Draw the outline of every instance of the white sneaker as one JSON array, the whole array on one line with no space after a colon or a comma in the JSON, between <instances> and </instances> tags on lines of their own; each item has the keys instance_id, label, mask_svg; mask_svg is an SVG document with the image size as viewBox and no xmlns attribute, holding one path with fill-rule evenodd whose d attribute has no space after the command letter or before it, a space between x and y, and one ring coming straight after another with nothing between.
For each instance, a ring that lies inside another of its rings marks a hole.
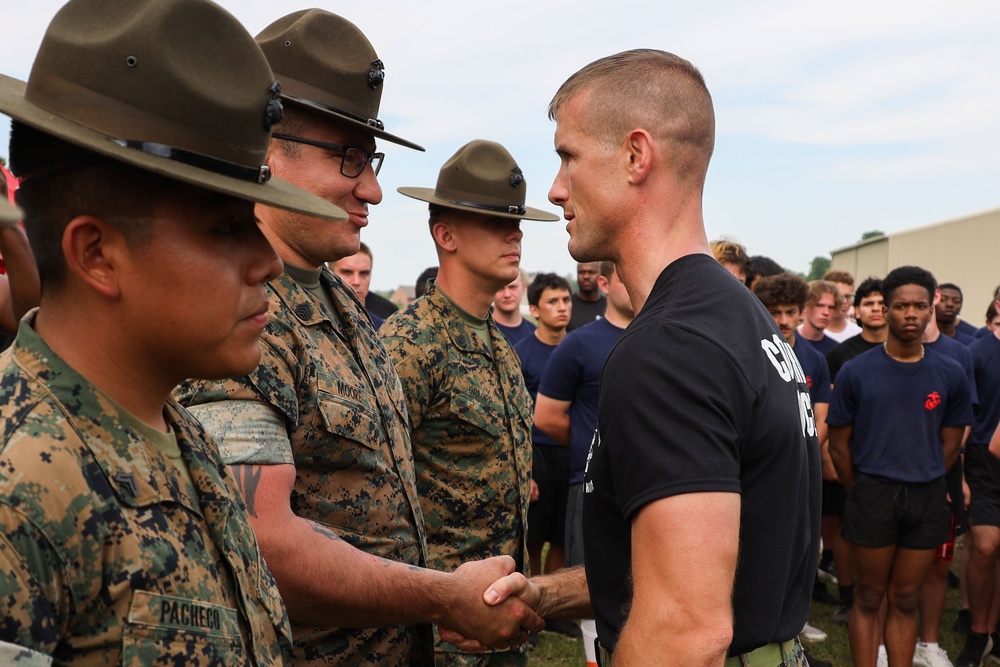
<instances>
[{"instance_id":1,"label":"white sneaker","mask_svg":"<svg viewBox=\"0 0 1000 667\"><path fill-rule=\"evenodd\" d=\"M913 661L913 666L930 667L954 667L953 663L949 659L946 651L938 645L932 646L922 642L918 641L915 649Z\"/></svg>"},{"instance_id":2,"label":"white sneaker","mask_svg":"<svg viewBox=\"0 0 1000 667\"><path fill-rule=\"evenodd\" d=\"M825 640L828 636L826 632L807 623L806 623L799 634L799 638L804 641L815 642L820 642Z\"/></svg>"},{"instance_id":3,"label":"white sneaker","mask_svg":"<svg viewBox=\"0 0 1000 667\"><path fill-rule=\"evenodd\" d=\"M876 667L888 667L888 659L886 650L884 645L879 645L878 652Z\"/></svg>"}]
</instances>

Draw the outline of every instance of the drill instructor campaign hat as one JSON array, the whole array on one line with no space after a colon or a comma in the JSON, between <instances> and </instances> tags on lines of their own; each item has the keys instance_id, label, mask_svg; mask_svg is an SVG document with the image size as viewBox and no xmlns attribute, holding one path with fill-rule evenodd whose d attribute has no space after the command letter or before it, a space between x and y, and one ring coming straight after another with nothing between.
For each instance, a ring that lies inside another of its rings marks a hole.
<instances>
[{"instance_id":1,"label":"drill instructor campaign hat","mask_svg":"<svg viewBox=\"0 0 1000 667\"><path fill-rule=\"evenodd\" d=\"M401 187L396 190L403 195L449 208L506 218L553 222L560 220L559 216L524 205L526 196L526 182L520 169L508 151L499 143L483 140L473 140L459 149L441 168L435 188Z\"/></svg>"},{"instance_id":2,"label":"drill instructor campaign hat","mask_svg":"<svg viewBox=\"0 0 1000 667\"><path fill-rule=\"evenodd\" d=\"M0 112L67 142L150 172L234 197L333 220L347 220L345 210L271 175L265 161L272 125L282 116L277 84L261 50L239 22L226 11L207 0L71 0L55 15L46 31L26 84L0 74Z\"/></svg>"},{"instance_id":3,"label":"drill instructor campaign hat","mask_svg":"<svg viewBox=\"0 0 1000 667\"><path fill-rule=\"evenodd\" d=\"M295 12L276 20L255 37L281 86L281 96L284 101L368 130L376 137L421 151L425 148L385 131L384 122L377 119L386 69L368 39L354 24L339 16L320 9L309 9Z\"/></svg>"}]
</instances>

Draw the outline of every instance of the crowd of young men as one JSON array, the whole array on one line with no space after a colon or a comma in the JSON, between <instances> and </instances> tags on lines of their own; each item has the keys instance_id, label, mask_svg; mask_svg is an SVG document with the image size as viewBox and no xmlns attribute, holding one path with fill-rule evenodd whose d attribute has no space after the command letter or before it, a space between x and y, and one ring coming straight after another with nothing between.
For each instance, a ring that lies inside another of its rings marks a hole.
<instances>
[{"instance_id":1,"label":"crowd of young men","mask_svg":"<svg viewBox=\"0 0 1000 667\"><path fill-rule=\"evenodd\" d=\"M700 72L674 54L640 48L595 61L567 79L549 105L561 165L548 199L563 210L578 270L576 292L559 276L520 272L521 220L556 221L558 216L525 205L527 182L513 155L495 141L470 140L442 166L435 187L400 188L399 193L429 203L428 227L440 266L418 299L397 312L369 290L373 253L359 241L370 207L381 202L379 140L422 151L377 120L386 68L358 26L320 9L280 17L253 40L236 20L206 0L145 0L129 4L71 0L50 24L27 84L0 77L0 109L14 118L10 151L22 211L0 204L0 239L16 273L0 311L7 327L34 301L1 365L3 402L0 406L1 660L17 664L525 665L527 636L559 621L596 618L598 664L746 665L800 667L819 550L821 501L856 666L875 666L882 643L890 665L943 664L936 639L948 569L934 551L971 523L968 572L971 631L958 667L977 667L993 648L1000 597L993 595L1000 544L999 407L1000 332L978 335L960 320L961 290L914 266L894 270L881 283L834 271L810 286L729 242L709 245L702 220L702 189L714 145L714 109ZM969 522L965 518L959 450L968 431ZM17 223L23 215L41 289L36 293ZM519 312L525 289L533 324ZM91 41L75 37L101 25Z\"/></svg>"}]
</instances>

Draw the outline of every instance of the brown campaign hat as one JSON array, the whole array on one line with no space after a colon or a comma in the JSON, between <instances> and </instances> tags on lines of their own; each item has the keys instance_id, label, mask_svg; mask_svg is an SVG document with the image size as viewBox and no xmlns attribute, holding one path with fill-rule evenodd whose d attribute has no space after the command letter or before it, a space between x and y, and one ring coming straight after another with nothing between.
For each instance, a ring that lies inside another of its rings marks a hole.
<instances>
[{"instance_id":1,"label":"brown campaign hat","mask_svg":"<svg viewBox=\"0 0 1000 667\"><path fill-rule=\"evenodd\" d=\"M397 189L403 195L449 208L509 218L543 221L559 221L559 216L524 205L526 197L526 183L522 172L508 151L499 143L483 140L473 140L459 149L442 167L435 188L401 187Z\"/></svg>"},{"instance_id":2,"label":"brown campaign hat","mask_svg":"<svg viewBox=\"0 0 1000 667\"><path fill-rule=\"evenodd\" d=\"M422 151L423 147L387 132L378 114L385 74L385 68L368 39L354 24L339 16L320 9L309 9L295 12L277 20L264 29L256 38L282 87L282 100L369 130L375 137Z\"/></svg>"},{"instance_id":3,"label":"brown campaign hat","mask_svg":"<svg viewBox=\"0 0 1000 667\"><path fill-rule=\"evenodd\" d=\"M239 198L338 221L348 219L343 209L271 175L264 161L270 139L270 127L282 114L274 77L260 48L236 19L209 0L71 0L55 15L45 34L26 84L0 74L0 112L46 133L110 158L174 179Z\"/></svg>"}]
</instances>

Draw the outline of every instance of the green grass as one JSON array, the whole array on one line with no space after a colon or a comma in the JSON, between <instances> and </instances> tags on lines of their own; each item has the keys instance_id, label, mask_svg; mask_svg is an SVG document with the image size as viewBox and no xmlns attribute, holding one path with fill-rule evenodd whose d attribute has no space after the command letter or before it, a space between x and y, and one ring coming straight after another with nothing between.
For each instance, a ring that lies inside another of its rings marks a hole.
<instances>
[{"instance_id":1,"label":"green grass","mask_svg":"<svg viewBox=\"0 0 1000 667\"><path fill-rule=\"evenodd\" d=\"M840 626L830 622L829 617L836 609L832 606L813 602L810 624L823 629L829 637L822 642L805 644L807 648L815 657L833 662L834 667L850 667L852 664L846 626ZM582 642L551 633L540 634L539 646L532 650L530 664L534 667L561 667L565 666L584 667L585 660ZM940 643L947 651L950 659L954 663L964 644L964 636L951 631L960 602L959 590L949 588L946 607L941 623ZM957 544L952 570L957 573L958 561L961 545L961 541ZM831 592L836 594L835 586L827 584Z\"/></svg>"}]
</instances>

